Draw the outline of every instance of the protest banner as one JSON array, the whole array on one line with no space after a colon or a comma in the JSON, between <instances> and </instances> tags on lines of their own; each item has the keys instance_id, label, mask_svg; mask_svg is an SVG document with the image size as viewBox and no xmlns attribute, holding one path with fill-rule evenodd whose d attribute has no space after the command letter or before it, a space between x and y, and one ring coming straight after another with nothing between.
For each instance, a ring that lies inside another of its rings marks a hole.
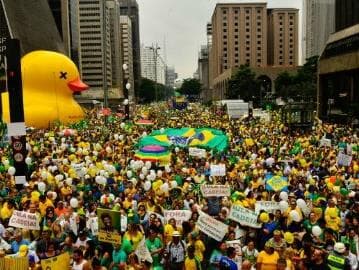
<instances>
[{"instance_id":1,"label":"protest banner","mask_svg":"<svg viewBox=\"0 0 359 270\"><path fill-rule=\"evenodd\" d=\"M192 156L201 158L205 158L206 156L206 151L207 150L198 148L192 147L190 147L189 150L189 155Z\"/></svg>"},{"instance_id":2,"label":"protest banner","mask_svg":"<svg viewBox=\"0 0 359 270\"><path fill-rule=\"evenodd\" d=\"M38 220L36 214L28 213L27 212L14 210L9 222L9 226L19 228L31 230L40 230L40 228Z\"/></svg>"},{"instance_id":3,"label":"protest banner","mask_svg":"<svg viewBox=\"0 0 359 270\"><path fill-rule=\"evenodd\" d=\"M29 268L29 261L27 257L18 257L11 256L7 257L4 257L0 258L0 269L3 270L28 270Z\"/></svg>"},{"instance_id":4,"label":"protest banner","mask_svg":"<svg viewBox=\"0 0 359 270\"><path fill-rule=\"evenodd\" d=\"M154 262L153 261L151 254L145 243L145 238L144 236L138 245L135 251L135 253L139 261L146 261L150 263Z\"/></svg>"},{"instance_id":5,"label":"protest banner","mask_svg":"<svg viewBox=\"0 0 359 270\"><path fill-rule=\"evenodd\" d=\"M261 226L257 221L257 215L255 212L240 206L236 205L232 205L229 215L229 219L231 219L241 224L241 225L250 227L255 228L260 228Z\"/></svg>"},{"instance_id":6,"label":"protest banner","mask_svg":"<svg viewBox=\"0 0 359 270\"><path fill-rule=\"evenodd\" d=\"M350 166L352 160L352 156L347 155L343 153L339 153L337 157L337 161L338 165L342 166L346 166L346 167Z\"/></svg>"},{"instance_id":7,"label":"protest banner","mask_svg":"<svg viewBox=\"0 0 359 270\"><path fill-rule=\"evenodd\" d=\"M226 169L225 164L221 164L215 165L216 164L211 164L210 169L210 175L213 176L225 176L226 174Z\"/></svg>"},{"instance_id":8,"label":"protest banner","mask_svg":"<svg viewBox=\"0 0 359 270\"><path fill-rule=\"evenodd\" d=\"M217 220L206 214L201 212L196 224L200 231L201 231L210 237L216 240L217 241L221 241L225 235L228 229L227 225Z\"/></svg>"},{"instance_id":9,"label":"protest banner","mask_svg":"<svg viewBox=\"0 0 359 270\"><path fill-rule=\"evenodd\" d=\"M319 146L322 147L331 147L331 141L330 139L322 138L320 141L320 142Z\"/></svg>"},{"instance_id":10,"label":"protest banner","mask_svg":"<svg viewBox=\"0 0 359 270\"><path fill-rule=\"evenodd\" d=\"M189 210L166 210L165 209L164 214L165 223L168 223L169 220L173 218L175 219L176 223L177 226L181 226L184 221L188 221L190 219L192 212Z\"/></svg>"},{"instance_id":11,"label":"protest banner","mask_svg":"<svg viewBox=\"0 0 359 270\"><path fill-rule=\"evenodd\" d=\"M120 244L121 242L121 234L120 236L121 228L121 216L119 211L115 211L107 209L98 208L97 210L98 218L98 238L100 242L103 242L115 244Z\"/></svg>"},{"instance_id":12,"label":"protest banner","mask_svg":"<svg viewBox=\"0 0 359 270\"><path fill-rule=\"evenodd\" d=\"M279 203L274 201L257 201L255 204L255 213L258 214L259 214L261 210L263 210L268 213L275 213L276 211L276 210L280 209L279 207Z\"/></svg>"},{"instance_id":13,"label":"protest banner","mask_svg":"<svg viewBox=\"0 0 359 270\"><path fill-rule=\"evenodd\" d=\"M203 197L213 197L230 196L230 187L226 185L201 185L201 190Z\"/></svg>"},{"instance_id":14,"label":"protest banner","mask_svg":"<svg viewBox=\"0 0 359 270\"><path fill-rule=\"evenodd\" d=\"M45 259L41 260L41 266L43 270L62 270L69 269L70 267L70 257L69 253L66 252L58 256L47 259Z\"/></svg>"}]
</instances>

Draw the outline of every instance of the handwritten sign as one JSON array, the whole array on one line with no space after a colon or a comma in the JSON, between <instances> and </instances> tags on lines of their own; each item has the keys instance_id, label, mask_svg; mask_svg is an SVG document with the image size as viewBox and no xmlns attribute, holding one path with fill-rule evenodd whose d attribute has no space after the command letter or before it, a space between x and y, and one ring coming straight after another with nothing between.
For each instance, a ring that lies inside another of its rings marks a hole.
<instances>
[{"instance_id":1,"label":"handwritten sign","mask_svg":"<svg viewBox=\"0 0 359 270\"><path fill-rule=\"evenodd\" d=\"M210 169L210 175L213 176L225 176L226 174L226 169L225 164L221 164L215 165L216 164L211 164Z\"/></svg>"},{"instance_id":2,"label":"handwritten sign","mask_svg":"<svg viewBox=\"0 0 359 270\"><path fill-rule=\"evenodd\" d=\"M201 231L210 237L216 240L217 241L221 241L224 237L228 230L228 226L225 224L219 221L204 213L200 213L200 215L197 221L196 225L200 231Z\"/></svg>"},{"instance_id":3,"label":"handwritten sign","mask_svg":"<svg viewBox=\"0 0 359 270\"><path fill-rule=\"evenodd\" d=\"M225 185L201 185L201 191L203 196L206 197L217 197L226 196L230 196L230 187Z\"/></svg>"},{"instance_id":4,"label":"handwritten sign","mask_svg":"<svg viewBox=\"0 0 359 270\"><path fill-rule=\"evenodd\" d=\"M47 259L45 259L41 260L41 265L42 269L46 270L47 269L56 270L60 270L69 269L70 265L70 257L69 253L66 252L58 256Z\"/></svg>"},{"instance_id":5,"label":"handwritten sign","mask_svg":"<svg viewBox=\"0 0 359 270\"><path fill-rule=\"evenodd\" d=\"M176 223L177 226L181 226L184 221L188 221L190 219L191 215L191 211L187 210L165 210L164 213L164 218L167 224L170 219L175 219Z\"/></svg>"},{"instance_id":6,"label":"handwritten sign","mask_svg":"<svg viewBox=\"0 0 359 270\"><path fill-rule=\"evenodd\" d=\"M278 202L270 201L257 201L255 204L255 213L258 214L259 214L262 209L268 213L275 213L276 211L277 210L281 208L279 208L279 204Z\"/></svg>"},{"instance_id":7,"label":"handwritten sign","mask_svg":"<svg viewBox=\"0 0 359 270\"><path fill-rule=\"evenodd\" d=\"M143 260L148 262L151 263L153 262L153 259L150 252L145 243L145 238L144 236L138 245L135 251L135 253L139 260Z\"/></svg>"},{"instance_id":8,"label":"handwritten sign","mask_svg":"<svg viewBox=\"0 0 359 270\"><path fill-rule=\"evenodd\" d=\"M322 147L331 147L331 141L330 139L322 138L320 141L320 142L319 146Z\"/></svg>"},{"instance_id":9,"label":"handwritten sign","mask_svg":"<svg viewBox=\"0 0 359 270\"><path fill-rule=\"evenodd\" d=\"M339 153L337 157L337 161L338 165L345 166L350 166L352 160L352 156L347 155L343 153Z\"/></svg>"},{"instance_id":10,"label":"handwritten sign","mask_svg":"<svg viewBox=\"0 0 359 270\"><path fill-rule=\"evenodd\" d=\"M205 158L206 156L206 151L207 150L198 148L192 147L190 147L189 150L189 155L192 156L201 158Z\"/></svg>"},{"instance_id":11,"label":"handwritten sign","mask_svg":"<svg viewBox=\"0 0 359 270\"><path fill-rule=\"evenodd\" d=\"M14 210L13 214L10 219L9 224L9 226L13 227L26 229L31 230L40 230L40 228L38 220L36 214L28 213L27 212Z\"/></svg>"},{"instance_id":12,"label":"handwritten sign","mask_svg":"<svg viewBox=\"0 0 359 270\"><path fill-rule=\"evenodd\" d=\"M231 219L241 224L241 225L250 227L255 228L260 228L261 226L257 221L257 215L255 212L240 206L236 205L232 205L229 216L229 219Z\"/></svg>"}]
</instances>

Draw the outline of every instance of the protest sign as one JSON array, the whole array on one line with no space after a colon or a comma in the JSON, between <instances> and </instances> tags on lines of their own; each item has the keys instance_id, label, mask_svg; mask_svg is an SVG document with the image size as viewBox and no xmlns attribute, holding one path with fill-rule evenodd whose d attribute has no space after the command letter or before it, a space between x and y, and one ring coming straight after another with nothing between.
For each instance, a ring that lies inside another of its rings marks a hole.
<instances>
[{"instance_id":1,"label":"protest sign","mask_svg":"<svg viewBox=\"0 0 359 270\"><path fill-rule=\"evenodd\" d=\"M9 222L9 226L13 227L26 229L31 230L40 230L40 228L38 220L36 214L28 213L27 212L14 210Z\"/></svg>"},{"instance_id":2,"label":"protest sign","mask_svg":"<svg viewBox=\"0 0 359 270\"><path fill-rule=\"evenodd\" d=\"M225 185L201 185L201 190L203 197L213 197L230 196L230 187Z\"/></svg>"},{"instance_id":3,"label":"protest sign","mask_svg":"<svg viewBox=\"0 0 359 270\"><path fill-rule=\"evenodd\" d=\"M240 206L236 205L232 205L229 216L229 219L231 219L241 224L241 225L250 227L255 228L260 228L261 226L257 221L257 215L255 212Z\"/></svg>"},{"instance_id":4,"label":"protest sign","mask_svg":"<svg viewBox=\"0 0 359 270\"><path fill-rule=\"evenodd\" d=\"M192 156L201 158L205 158L206 156L206 151L207 150L198 148L192 147L190 147L189 150L189 155Z\"/></svg>"},{"instance_id":5,"label":"protest sign","mask_svg":"<svg viewBox=\"0 0 359 270\"><path fill-rule=\"evenodd\" d=\"M337 161L338 165L343 166L350 166L352 160L352 156L347 155L343 153L339 153L337 157Z\"/></svg>"},{"instance_id":6,"label":"protest sign","mask_svg":"<svg viewBox=\"0 0 359 270\"><path fill-rule=\"evenodd\" d=\"M69 269L70 267L70 257L69 253L66 252L58 256L47 259L45 259L41 260L41 265L42 269L47 270L62 270Z\"/></svg>"},{"instance_id":7,"label":"protest sign","mask_svg":"<svg viewBox=\"0 0 359 270\"><path fill-rule=\"evenodd\" d=\"M98 208L97 210L98 216L98 238L100 242L105 242L115 244L120 244L121 242L121 234L120 236L121 228L121 223L120 212L107 209Z\"/></svg>"},{"instance_id":8,"label":"protest sign","mask_svg":"<svg viewBox=\"0 0 359 270\"><path fill-rule=\"evenodd\" d=\"M259 214L262 209L268 213L275 213L276 210L280 209L279 207L279 203L274 201L257 201L255 204L255 213L258 214Z\"/></svg>"},{"instance_id":9,"label":"protest sign","mask_svg":"<svg viewBox=\"0 0 359 270\"><path fill-rule=\"evenodd\" d=\"M90 228L91 232L91 234L95 236L98 235L98 217L96 216L94 217L90 217L87 222L87 227Z\"/></svg>"},{"instance_id":10,"label":"protest sign","mask_svg":"<svg viewBox=\"0 0 359 270\"><path fill-rule=\"evenodd\" d=\"M210 175L213 176L225 176L226 174L226 169L225 164L221 164L215 165L216 164L211 164L210 169Z\"/></svg>"},{"instance_id":11,"label":"protest sign","mask_svg":"<svg viewBox=\"0 0 359 270\"><path fill-rule=\"evenodd\" d=\"M165 209L164 214L165 223L168 223L169 220L173 218L175 219L176 223L177 226L181 226L184 221L188 221L190 219L191 215L192 212L188 210L166 210Z\"/></svg>"},{"instance_id":12,"label":"protest sign","mask_svg":"<svg viewBox=\"0 0 359 270\"><path fill-rule=\"evenodd\" d=\"M216 240L217 241L221 241L227 232L228 228L229 227L225 224L219 221L204 213L200 213L200 215L196 224L200 231L201 231L210 237Z\"/></svg>"},{"instance_id":13,"label":"protest sign","mask_svg":"<svg viewBox=\"0 0 359 270\"><path fill-rule=\"evenodd\" d=\"M322 138L320 141L320 142L319 146L322 147L331 147L331 141L330 139Z\"/></svg>"},{"instance_id":14,"label":"protest sign","mask_svg":"<svg viewBox=\"0 0 359 270\"><path fill-rule=\"evenodd\" d=\"M135 253L139 261L146 261L150 263L154 262L153 261L151 254L147 247L145 243L145 238L144 236L138 245L135 251Z\"/></svg>"}]
</instances>

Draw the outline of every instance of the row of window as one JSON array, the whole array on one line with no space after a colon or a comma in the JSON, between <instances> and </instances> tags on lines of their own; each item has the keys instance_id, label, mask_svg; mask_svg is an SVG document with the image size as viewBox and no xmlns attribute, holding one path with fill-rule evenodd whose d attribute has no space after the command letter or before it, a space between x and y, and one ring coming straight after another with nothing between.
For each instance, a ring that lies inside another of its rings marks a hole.
<instances>
[{"instance_id":1,"label":"row of window","mask_svg":"<svg viewBox=\"0 0 359 270\"><path fill-rule=\"evenodd\" d=\"M251 9L245 8L245 12L246 14L250 14ZM222 14L225 15L227 14L227 9L222 9ZM257 14L260 14L262 11L262 9L256 9ZM239 9L234 9L234 13L237 14L239 13Z\"/></svg>"}]
</instances>

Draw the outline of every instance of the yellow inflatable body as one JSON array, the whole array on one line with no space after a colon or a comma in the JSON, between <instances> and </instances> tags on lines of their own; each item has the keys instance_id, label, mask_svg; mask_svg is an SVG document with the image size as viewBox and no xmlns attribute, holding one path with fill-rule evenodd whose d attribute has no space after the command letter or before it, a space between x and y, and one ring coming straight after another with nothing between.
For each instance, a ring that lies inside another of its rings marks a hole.
<instances>
[{"instance_id":1,"label":"yellow inflatable body","mask_svg":"<svg viewBox=\"0 0 359 270\"><path fill-rule=\"evenodd\" d=\"M84 118L84 113L81 107L73 98L73 93L83 91L90 88L80 80L80 76L76 65L66 56L62 54L50 51L34 51L24 56L21 60L22 77L24 106L25 122L27 127L46 128L54 121L58 120L65 124L76 122ZM4 121L8 123L10 119L9 110L8 93L2 93L3 116Z\"/></svg>"}]
</instances>

